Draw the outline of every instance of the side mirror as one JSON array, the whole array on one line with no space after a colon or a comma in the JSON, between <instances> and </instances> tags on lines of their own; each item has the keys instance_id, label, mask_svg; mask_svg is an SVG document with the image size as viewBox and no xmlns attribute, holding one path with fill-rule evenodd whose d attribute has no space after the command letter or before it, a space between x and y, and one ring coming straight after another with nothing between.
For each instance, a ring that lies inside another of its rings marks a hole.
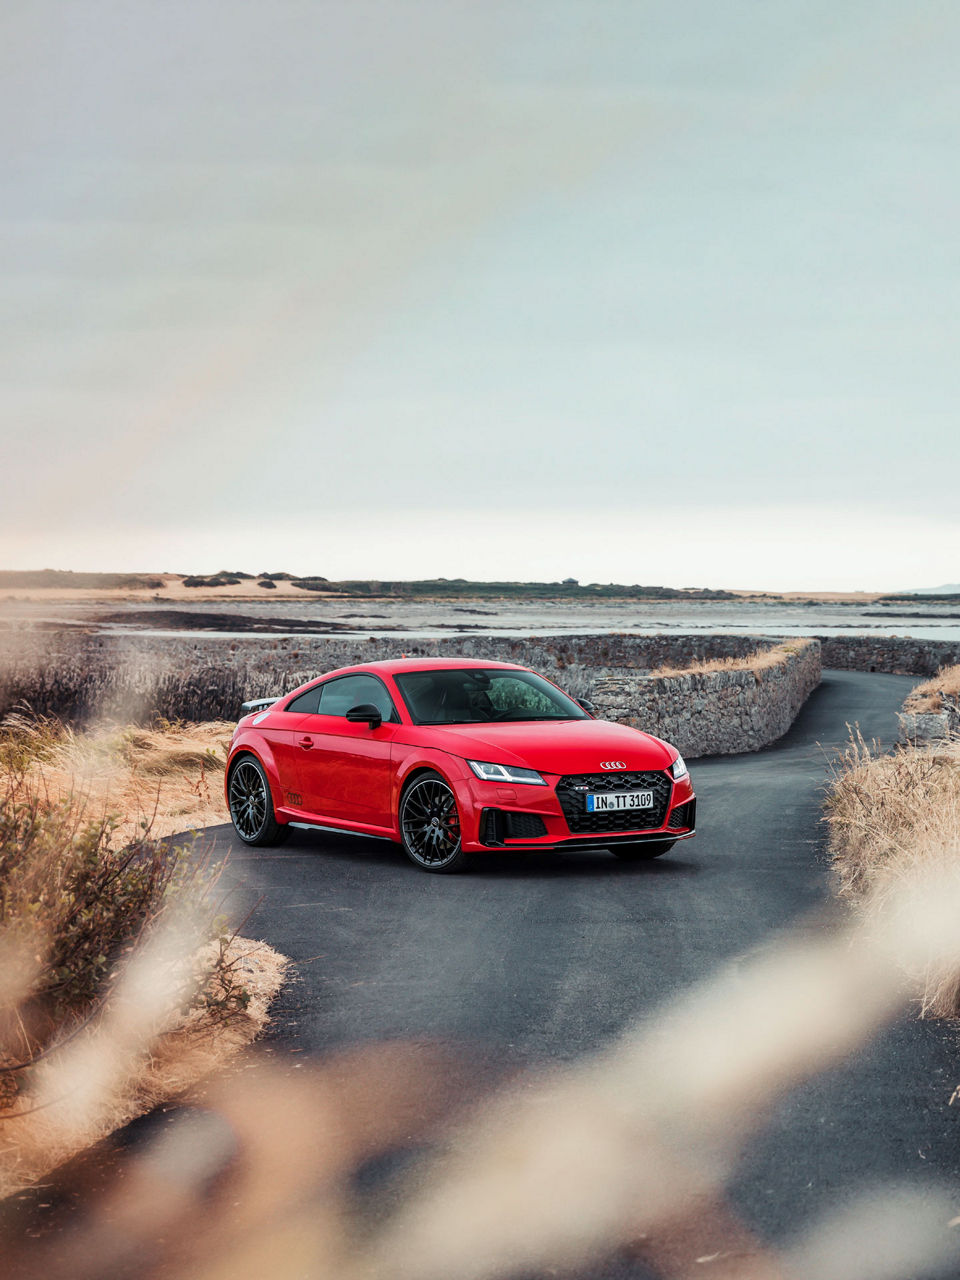
<instances>
[{"instance_id":1,"label":"side mirror","mask_svg":"<svg viewBox=\"0 0 960 1280\"><path fill-rule=\"evenodd\" d=\"M583 709L593 716L596 711L595 704L590 700L583 698L576 699L578 704Z\"/></svg>"},{"instance_id":2,"label":"side mirror","mask_svg":"<svg viewBox=\"0 0 960 1280\"><path fill-rule=\"evenodd\" d=\"M360 704L348 710L345 718L351 723L367 723L372 730L378 728L382 722L382 713L372 704Z\"/></svg>"}]
</instances>

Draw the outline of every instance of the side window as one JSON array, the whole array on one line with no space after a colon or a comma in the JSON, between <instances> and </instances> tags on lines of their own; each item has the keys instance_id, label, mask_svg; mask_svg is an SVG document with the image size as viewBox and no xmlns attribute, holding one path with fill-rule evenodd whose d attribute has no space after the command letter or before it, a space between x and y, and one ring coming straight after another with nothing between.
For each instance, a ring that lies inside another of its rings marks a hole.
<instances>
[{"instance_id":1,"label":"side window","mask_svg":"<svg viewBox=\"0 0 960 1280\"><path fill-rule=\"evenodd\" d=\"M372 704L379 710L384 722L396 721L398 717L387 689L376 677L360 674L340 677L325 683L321 686L319 714L344 717L351 708L363 704Z\"/></svg>"},{"instance_id":2,"label":"side window","mask_svg":"<svg viewBox=\"0 0 960 1280\"><path fill-rule=\"evenodd\" d=\"M317 714L322 686L316 685L293 700L285 709L288 713L311 714Z\"/></svg>"}]
</instances>

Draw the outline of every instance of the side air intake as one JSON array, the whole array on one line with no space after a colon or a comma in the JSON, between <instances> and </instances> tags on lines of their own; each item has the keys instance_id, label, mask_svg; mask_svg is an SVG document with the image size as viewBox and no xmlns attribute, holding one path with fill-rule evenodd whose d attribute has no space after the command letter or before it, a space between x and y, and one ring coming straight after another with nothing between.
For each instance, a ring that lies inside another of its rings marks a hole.
<instances>
[{"instance_id":1,"label":"side air intake","mask_svg":"<svg viewBox=\"0 0 960 1280\"><path fill-rule=\"evenodd\" d=\"M268 698L254 699L243 702L241 708L241 715L246 715L263 710L275 704L279 699L278 697Z\"/></svg>"}]
</instances>

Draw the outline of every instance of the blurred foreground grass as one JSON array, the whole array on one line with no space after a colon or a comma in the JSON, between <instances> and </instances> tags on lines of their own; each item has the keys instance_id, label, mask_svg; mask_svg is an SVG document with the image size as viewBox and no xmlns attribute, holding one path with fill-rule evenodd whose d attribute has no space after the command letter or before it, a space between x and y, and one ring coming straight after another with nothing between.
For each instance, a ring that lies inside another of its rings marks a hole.
<instances>
[{"instance_id":1,"label":"blurred foreground grass","mask_svg":"<svg viewBox=\"0 0 960 1280\"><path fill-rule=\"evenodd\" d=\"M211 801L203 784L208 767L223 776L209 749L176 725L152 732L103 731L88 738L53 724L12 718L0 731L0 1195L22 1186L136 1114L186 1087L255 1035L265 1021L267 1004L281 982L285 962L268 948L231 937L217 907L218 866L201 843L163 840L155 828L184 829L183 797L190 797L190 817L197 820ZM166 996L155 1006L148 996L131 1004L130 987L148 955L162 967Z\"/></svg>"},{"instance_id":2,"label":"blurred foreground grass","mask_svg":"<svg viewBox=\"0 0 960 1280\"><path fill-rule=\"evenodd\" d=\"M860 916L881 916L894 909L914 881L930 865L949 864L960 855L960 741L949 741L933 746L902 745L885 754L864 741L860 733L853 732L848 748L835 765L824 811L830 833L830 848L837 892ZM954 1018L960 1016L960 972L933 968L916 973L922 1016Z\"/></svg>"}]
</instances>

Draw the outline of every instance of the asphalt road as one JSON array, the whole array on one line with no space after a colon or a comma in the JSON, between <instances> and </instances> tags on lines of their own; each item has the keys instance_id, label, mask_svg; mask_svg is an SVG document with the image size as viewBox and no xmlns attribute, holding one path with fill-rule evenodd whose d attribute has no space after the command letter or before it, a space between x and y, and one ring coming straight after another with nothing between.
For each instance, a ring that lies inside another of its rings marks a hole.
<instances>
[{"instance_id":1,"label":"asphalt road","mask_svg":"<svg viewBox=\"0 0 960 1280\"><path fill-rule=\"evenodd\" d=\"M243 932L266 940L297 961L297 979L280 998L272 1043L278 1055L290 1049L318 1052L385 1037L423 1035L477 1042L517 1065L569 1060L603 1045L629 1024L730 959L743 956L825 902L827 875L820 811L828 759L847 738L846 724L858 723L865 737L893 742L897 710L913 681L906 677L829 671L786 738L763 753L695 761L691 770L698 796L699 835L659 861L631 866L602 853L492 857L469 875L446 877L421 874L389 843L297 832L278 850L253 851L232 840L229 827L210 830L228 848L237 911L264 895ZM865 1189L880 1183L945 1181L960 1193L960 1108L947 1105L960 1076L960 1046L953 1026L904 1017L850 1062L800 1088L784 1100L745 1160L733 1193L745 1217L771 1239L786 1239L836 1202L837 1190Z\"/></svg>"}]
</instances>

